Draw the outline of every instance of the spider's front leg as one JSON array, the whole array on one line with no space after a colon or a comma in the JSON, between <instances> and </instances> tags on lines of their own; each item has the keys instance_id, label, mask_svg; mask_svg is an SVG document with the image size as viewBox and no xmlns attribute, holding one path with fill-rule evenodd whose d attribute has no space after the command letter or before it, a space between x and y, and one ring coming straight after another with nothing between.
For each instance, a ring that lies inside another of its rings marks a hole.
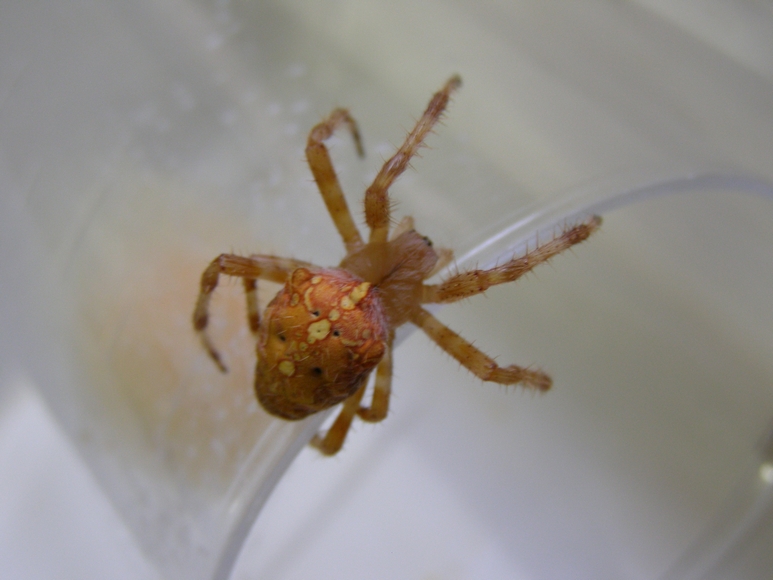
<instances>
[{"instance_id":1,"label":"spider's front leg","mask_svg":"<svg viewBox=\"0 0 773 580\"><path fill-rule=\"evenodd\" d=\"M575 245L584 241L600 228L602 219L598 216L593 216L586 221L567 229L547 243L541 244L521 257L515 258L499 266L489 269L464 272L452 276L440 284L423 286L422 303L452 303L484 292L491 286L515 281L536 267Z\"/></svg>"},{"instance_id":2,"label":"spider's front leg","mask_svg":"<svg viewBox=\"0 0 773 580\"><path fill-rule=\"evenodd\" d=\"M261 278L284 284L290 272L300 267L310 267L309 263L271 256L255 256L245 257L232 254L222 254L211 262L202 275L199 294L193 314L193 324L207 352L221 371L228 372L219 353L214 347L206 331L209 317L209 304L221 274L242 278L246 295L248 323L251 331L256 335L260 321L257 298L257 279Z\"/></svg>"},{"instance_id":3,"label":"spider's front leg","mask_svg":"<svg viewBox=\"0 0 773 580\"><path fill-rule=\"evenodd\" d=\"M307 159L316 183L329 213L344 242L348 254L362 247L363 241L352 217L339 182L328 151L324 141L331 137L337 128L342 125L348 126L360 157L364 155L361 139L357 125L346 109L334 109L329 117L314 127L309 135L306 150Z\"/></svg>"},{"instance_id":4,"label":"spider's front leg","mask_svg":"<svg viewBox=\"0 0 773 580\"><path fill-rule=\"evenodd\" d=\"M455 75L449 79L441 90L434 95L424 113L396 153L384 164L371 185L366 191L365 198L365 209L366 221L370 229L370 242L386 242L388 238L391 212L388 191L393 182L406 170L412 158L418 151L427 135L438 121L448 104L452 92L461 85L461 78Z\"/></svg>"}]
</instances>

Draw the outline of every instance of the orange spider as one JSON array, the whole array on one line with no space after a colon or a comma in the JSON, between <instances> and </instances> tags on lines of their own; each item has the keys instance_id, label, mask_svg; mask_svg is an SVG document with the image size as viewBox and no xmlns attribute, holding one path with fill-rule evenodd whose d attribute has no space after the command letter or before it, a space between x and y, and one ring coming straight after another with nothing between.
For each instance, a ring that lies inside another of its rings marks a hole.
<instances>
[{"instance_id":1,"label":"orange spider","mask_svg":"<svg viewBox=\"0 0 773 580\"><path fill-rule=\"evenodd\" d=\"M365 421L376 422L387 417L392 375L392 345L396 329L409 321L424 331L434 342L482 380L508 385L515 384L545 392L553 382L544 372L514 365L503 367L436 319L421 304L454 302L483 292L490 286L514 281L541 263L589 237L600 226L601 219L595 216L521 256L494 268L457 273L440 284L426 285L422 282L450 262L452 252L434 248L429 239L414 231L412 218L404 218L390 234L390 212L389 187L404 170L446 108L452 92L460 86L461 79L454 75L434 97L398 151L385 163L364 196L365 218L371 234L365 243L352 218L324 143L341 124L347 126L362 156L361 142L356 123L346 109L336 109L310 132L305 153L320 192L346 248L346 255L337 268L322 268L303 261L264 255L241 256L221 253L204 271L192 322L206 349L221 371L227 370L206 333L209 301L221 274L242 278L246 294L249 327L257 339L257 362L255 388L258 400L268 413L289 420L298 420L343 402L340 414L324 436L316 435L309 443L328 456L339 452L355 414ZM257 278L285 284L260 317L257 306ZM370 407L360 406L372 369L377 369Z\"/></svg>"}]
</instances>

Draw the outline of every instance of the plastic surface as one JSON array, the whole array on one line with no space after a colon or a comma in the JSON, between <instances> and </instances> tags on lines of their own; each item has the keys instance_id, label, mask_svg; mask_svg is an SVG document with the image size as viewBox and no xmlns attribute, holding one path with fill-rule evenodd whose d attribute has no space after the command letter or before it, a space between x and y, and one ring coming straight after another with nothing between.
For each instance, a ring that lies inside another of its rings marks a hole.
<instances>
[{"instance_id":1,"label":"plastic surface","mask_svg":"<svg viewBox=\"0 0 773 580\"><path fill-rule=\"evenodd\" d=\"M295 425L269 418L258 409L251 392L252 350L238 284L219 289L212 322L232 372L223 377L206 358L189 326L200 270L220 251L275 253L332 265L341 257L340 243L314 188L302 155L307 130L334 106L347 105L361 124L369 157L361 164L345 139L335 140L333 155L352 204L434 90L454 71L466 82L430 149L393 189L399 213L413 215L421 231L456 251L461 264L493 262L583 211L605 213L604 241L593 240L605 268L575 266L561 292L535 289L555 298L541 304L526 291L518 333L492 305L482 328L470 315L458 329L477 341L489 336L496 353L543 366L556 376L558 393L571 390L621 419L595 431L583 423L583 440L611 454L600 460L588 447L529 447L534 453L578 449L577 467L595 464L632 479L625 451L603 446L617 437L642 454L649 474L681 474L695 500L671 519L656 519L676 542L665 549L657 539L642 544L665 560L655 565L634 548L638 528L629 520L626 548L609 557L604 551L564 550L569 567L588 560L587 577L624 559L655 574L666 571L694 541L755 456L754 446L773 413L769 389L769 318L765 275L770 207L747 200L748 193L770 195L773 122L769 95L771 72L724 36L712 44L679 23L692 20L658 5L589 3L560 9L537 3L392 2L388 3L206 3L170 1L122 3L61 2L37 12L35 3L0 7L2 178L2 361L9 377L21 371L31 378L152 562L169 578L226 578L263 500L323 417ZM641 440L621 420L637 413L613 392L642 391L650 381L670 383L687 398L671 401L672 389L652 387L653 399L636 399L640 409L671 402L677 417L661 431L673 435L665 452L653 426ZM444 452L480 461L494 483L515 477L507 449L486 438ZM514 499L503 512L548 532L592 520L591 502L583 494L563 512L566 521L539 518ZM526 575L562 574L561 567L519 535L511 554ZM558 394L558 414L530 409L557 432L590 413ZM459 400L441 432L472 418L473 434L487 421L471 402ZM613 519L642 514L657 486L643 485L635 510L623 493ZM399 380L420 385L435 381L420 359L400 369ZM754 20L761 47L772 16L762 8L736 18ZM685 202L650 201L641 212L627 212L632 201L686 192ZM603 296L611 309L597 320L579 320ZM737 356L713 369L714 354L730 344ZM693 440L699 436L716 444L708 463ZM462 475L446 465L439 472L471 492ZM669 221L669 210L690 220L681 229ZM639 345L635 353L616 350L623 338ZM553 474L537 470L522 491ZM672 365L672 359L692 359L695 371ZM760 276L750 288L738 281L751 273ZM681 334L704 323L711 333ZM749 234L737 246L728 230ZM553 501L532 489L535 505ZM711 349L698 339L716 333ZM716 200L743 195L740 205ZM675 469L692 453L696 464ZM502 538L518 529L502 524ZM355 450L338 461L357 461ZM540 285L542 273L524 283ZM295 495L286 506L307 501Z\"/></svg>"}]
</instances>

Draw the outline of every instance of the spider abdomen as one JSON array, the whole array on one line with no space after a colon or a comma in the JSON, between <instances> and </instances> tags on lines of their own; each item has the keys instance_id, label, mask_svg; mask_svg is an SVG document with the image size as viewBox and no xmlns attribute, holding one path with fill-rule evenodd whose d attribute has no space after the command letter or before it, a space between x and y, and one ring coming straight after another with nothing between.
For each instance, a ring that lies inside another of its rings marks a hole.
<instances>
[{"instance_id":1,"label":"spider abdomen","mask_svg":"<svg viewBox=\"0 0 773 580\"><path fill-rule=\"evenodd\" d=\"M288 419L300 419L334 405L351 396L362 384L384 355L388 333L384 309L377 290L369 283L342 269L316 269L298 268L292 272L287 282L268 306L261 322L257 348L258 359L255 386L258 399L267 412Z\"/></svg>"}]
</instances>

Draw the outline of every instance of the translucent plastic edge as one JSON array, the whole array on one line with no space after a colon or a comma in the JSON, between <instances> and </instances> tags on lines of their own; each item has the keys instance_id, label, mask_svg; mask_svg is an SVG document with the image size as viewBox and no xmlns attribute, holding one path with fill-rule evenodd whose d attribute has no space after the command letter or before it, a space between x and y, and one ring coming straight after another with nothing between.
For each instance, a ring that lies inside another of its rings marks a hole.
<instances>
[{"instance_id":1,"label":"translucent plastic edge","mask_svg":"<svg viewBox=\"0 0 773 580\"><path fill-rule=\"evenodd\" d=\"M626 206L658 196L709 190L753 194L773 199L773 185L761 177L729 171L695 170L675 171L671 168L661 172L633 173L620 174L596 180L585 186L579 186L539 200L511 214L503 221L511 224L494 232L457 259L456 265L463 268L468 263L485 263L507 254L508 250L540 231L551 230L558 224L572 223L588 215L601 215ZM301 450L320 428L330 413L328 411L307 420L297 436L289 442L285 449L273 454L269 461L274 464L264 470L265 476L254 484L250 498L242 508L231 510L234 520L214 570L213 580L225 580L229 578L246 539L263 506L286 470ZM754 526L759 518L735 518L733 527L722 534L730 542L747 536L741 527ZM761 489L751 507L753 511L767 510L773 501L773 493L765 493L766 489ZM250 462L263 462L256 448L251 457ZM697 553L694 548L682 557L693 559ZM399 336L402 341L413 331L412 327Z\"/></svg>"}]
</instances>

